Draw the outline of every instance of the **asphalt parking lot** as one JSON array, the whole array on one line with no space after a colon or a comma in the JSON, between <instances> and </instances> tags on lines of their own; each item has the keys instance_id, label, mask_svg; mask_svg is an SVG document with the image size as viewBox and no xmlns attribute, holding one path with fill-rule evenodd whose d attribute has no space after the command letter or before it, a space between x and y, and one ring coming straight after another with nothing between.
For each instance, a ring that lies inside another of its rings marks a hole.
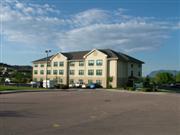
<instances>
[{"instance_id":1,"label":"asphalt parking lot","mask_svg":"<svg viewBox=\"0 0 180 135\"><path fill-rule=\"evenodd\" d=\"M30 92L24 93L2 94L0 96L0 135L180 135L180 94L151 93L147 94L141 93L119 92L100 90L86 90L84 91L71 91L67 92L63 91L49 92Z\"/></svg>"}]
</instances>

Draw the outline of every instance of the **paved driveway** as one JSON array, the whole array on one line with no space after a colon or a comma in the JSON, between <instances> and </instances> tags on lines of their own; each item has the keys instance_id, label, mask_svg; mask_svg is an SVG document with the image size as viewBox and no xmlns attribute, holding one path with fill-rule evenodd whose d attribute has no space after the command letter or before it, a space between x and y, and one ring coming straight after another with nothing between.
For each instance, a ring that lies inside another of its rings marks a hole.
<instances>
[{"instance_id":1,"label":"paved driveway","mask_svg":"<svg viewBox=\"0 0 180 135\"><path fill-rule=\"evenodd\" d=\"M5 94L0 95L0 134L3 135L180 135L180 94L147 94L139 93L117 92L107 91L99 90L101 91L85 90L87 91L57 92L31 92L27 93Z\"/></svg>"}]
</instances>

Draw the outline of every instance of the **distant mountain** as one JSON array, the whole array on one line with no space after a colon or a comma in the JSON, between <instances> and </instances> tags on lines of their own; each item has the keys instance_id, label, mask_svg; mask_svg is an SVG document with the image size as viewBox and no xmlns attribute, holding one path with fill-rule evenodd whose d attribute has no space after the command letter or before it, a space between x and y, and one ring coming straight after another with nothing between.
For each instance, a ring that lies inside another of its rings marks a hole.
<instances>
[{"instance_id":1,"label":"distant mountain","mask_svg":"<svg viewBox=\"0 0 180 135\"><path fill-rule=\"evenodd\" d=\"M147 76L151 77L155 77L157 75L155 74L166 72L173 74L175 76L179 71L180 73L180 71L174 70L155 70L157 71L153 71Z\"/></svg>"},{"instance_id":2,"label":"distant mountain","mask_svg":"<svg viewBox=\"0 0 180 135\"><path fill-rule=\"evenodd\" d=\"M0 63L0 69L7 68L11 70L24 71L32 71L32 67L27 65L28 66L24 65L20 66L21 65L11 65L3 63Z\"/></svg>"}]
</instances>

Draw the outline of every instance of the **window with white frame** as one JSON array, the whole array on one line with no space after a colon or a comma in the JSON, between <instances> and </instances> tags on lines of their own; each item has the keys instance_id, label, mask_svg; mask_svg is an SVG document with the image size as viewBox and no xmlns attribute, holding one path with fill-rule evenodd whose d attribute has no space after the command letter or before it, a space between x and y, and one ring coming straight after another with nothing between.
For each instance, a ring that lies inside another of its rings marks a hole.
<instances>
[{"instance_id":1,"label":"window with white frame","mask_svg":"<svg viewBox=\"0 0 180 135\"><path fill-rule=\"evenodd\" d=\"M88 66L94 66L94 60L88 60Z\"/></svg>"},{"instance_id":2,"label":"window with white frame","mask_svg":"<svg viewBox=\"0 0 180 135\"><path fill-rule=\"evenodd\" d=\"M64 74L64 70L59 70L59 75L63 75Z\"/></svg>"},{"instance_id":3,"label":"window with white frame","mask_svg":"<svg viewBox=\"0 0 180 135\"><path fill-rule=\"evenodd\" d=\"M79 61L79 66L84 66L84 61Z\"/></svg>"},{"instance_id":4,"label":"window with white frame","mask_svg":"<svg viewBox=\"0 0 180 135\"><path fill-rule=\"evenodd\" d=\"M71 66L75 66L75 62L73 61L72 61L68 64Z\"/></svg>"},{"instance_id":5,"label":"window with white frame","mask_svg":"<svg viewBox=\"0 0 180 135\"><path fill-rule=\"evenodd\" d=\"M93 76L94 74L94 70L88 70L88 74L89 76Z\"/></svg>"},{"instance_id":6,"label":"window with white frame","mask_svg":"<svg viewBox=\"0 0 180 135\"><path fill-rule=\"evenodd\" d=\"M96 60L96 66L102 66L103 64L103 60Z\"/></svg>"},{"instance_id":7,"label":"window with white frame","mask_svg":"<svg viewBox=\"0 0 180 135\"><path fill-rule=\"evenodd\" d=\"M94 82L92 80L88 80L88 84L90 84Z\"/></svg>"},{"instance_id":8,"label":"window with white frame","mask_svg":"<svg viewBox=\"0 0 180 135\"><path fill-rule=\"evenodd\" d=\"M60 67L63 67L64 66L64 62L62 61L60 61L59 64Z\"/></svg>"},{"instance_id":9,"label":"window with white frame","mask_svg":"<svg viewBox=\"0 0 180 135\"><path fill-rule=\"evenodd\" d=\"M102 71L103 70L99 69L97 70L96 71L96 75L98 76L102 76Z\"/></svg>"},{"instance_id":10,"label":"window with white frame","mask_svg":"<svg viewBox=\"0 0 180 135\"><path fill-rule=\"evenodd\" d=\"M58 71L57 70L53 70L53 74L56 75L58 74Z\"/></svg>"},{"instance_id":11,"label":"window with white frame","mask_svg":"<svg viewBox=\"0 0 180 135\"><path fill-rule=\"evenodd\" d=\"M69 73L70 75L74 75L75 73L75 71L74 70L70 70Z\"/></svg>"},{"instance_id":12,"label":"window with white frame","mask_svg":"<svg viewBox=\"0 0 180 135\"><path fill-rule=\"evenodd\" d=\"M35 64L34 67L38 67L38 64Z\"/></svg>"},{"instance_id":13,"label":"window with white frame","mask_svg":"<svg viewBox=\"0 0 180 135\"><path fill-rule=\"evenodd\" d=\"M40 70L40 74L43 75L44 74L44 70Z\"/></svg>"},{"instance_id":14,"label":"window with white frame","mask_svg":"<svg viewBox=\"0 0 180 135\"><path fill-rule=\"evenodd\" d=\"M100 85L102 85L102 81L100 80L96 80L96 83Z\"/></svg>"},{"instance_id":15,"label":"window with white frame","mask_svg":"<svg viewBox=\"0 0 180 135\"><path fill-rule=\"evenodd\" d=\"M54 62L53 66L54 64L54 67L58 67L58 62Z\"/></svg>"},{"instance_id":16,"label":"window with white frame","mask_svg":"<svg viewBox=\"0 0 180 135\"><path fill-rule=\"evenodd\" d=\"M79 75L84 75L84 70L79 70Z\"/></svg>"},{"instance_id":17,"label":"window with white frame","mask_svg":"<svg viewBox=\"0 0 180 135\"><path fill-rule=\"evenodd\" d=\"M35 75L38 74L38 70L34 70L34 73Z\"/></svg>"},{"instance_id":18,"label":"window with white frame","mask_svg":"<svg viewBox=\"0 0 180 135\"><path fill-rule=\"evenodd\" d=\"M50 75L51 74L51 70L47 70L47 74Z\"/></svg>"}]
</instances>

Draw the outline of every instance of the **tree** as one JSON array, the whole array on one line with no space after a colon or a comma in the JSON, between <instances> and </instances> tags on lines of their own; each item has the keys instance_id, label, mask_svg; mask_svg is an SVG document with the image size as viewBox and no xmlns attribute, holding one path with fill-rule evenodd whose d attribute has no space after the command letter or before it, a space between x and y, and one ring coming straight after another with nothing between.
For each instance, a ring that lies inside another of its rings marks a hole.
<instances>
[{"instance_id":1,"label":"tree","mask_svg":"<svg viewBox=\"0 0 180 135\"><path fill-rule=\"evenodd\" d=\"M169 73L165 72L161 72L163 73L158 73L155 77L155 79L156 83L160 84L164 84L171 83L175 82L175 79L173 75Z\"/></svg>"},{"instance_id":2,"label":"tree","mask_svg":"<svg viewBox=\"0 0 180 135\"><path fill-rule=\"evenodd\" d=\"M144 78L143 82L143 86L146 87L150 87L150 80L149 76L146 76L146 78Z\"/></svg>"},{"instance_id":3,"label":"tree","mask_svg":"<svg viewBox=\"0 0 180 135\"><path fill-rule=\"evenodd\" d=\"M180 82L180 71L176 76L176 82Z\"/></svg>"}]
</instances>

